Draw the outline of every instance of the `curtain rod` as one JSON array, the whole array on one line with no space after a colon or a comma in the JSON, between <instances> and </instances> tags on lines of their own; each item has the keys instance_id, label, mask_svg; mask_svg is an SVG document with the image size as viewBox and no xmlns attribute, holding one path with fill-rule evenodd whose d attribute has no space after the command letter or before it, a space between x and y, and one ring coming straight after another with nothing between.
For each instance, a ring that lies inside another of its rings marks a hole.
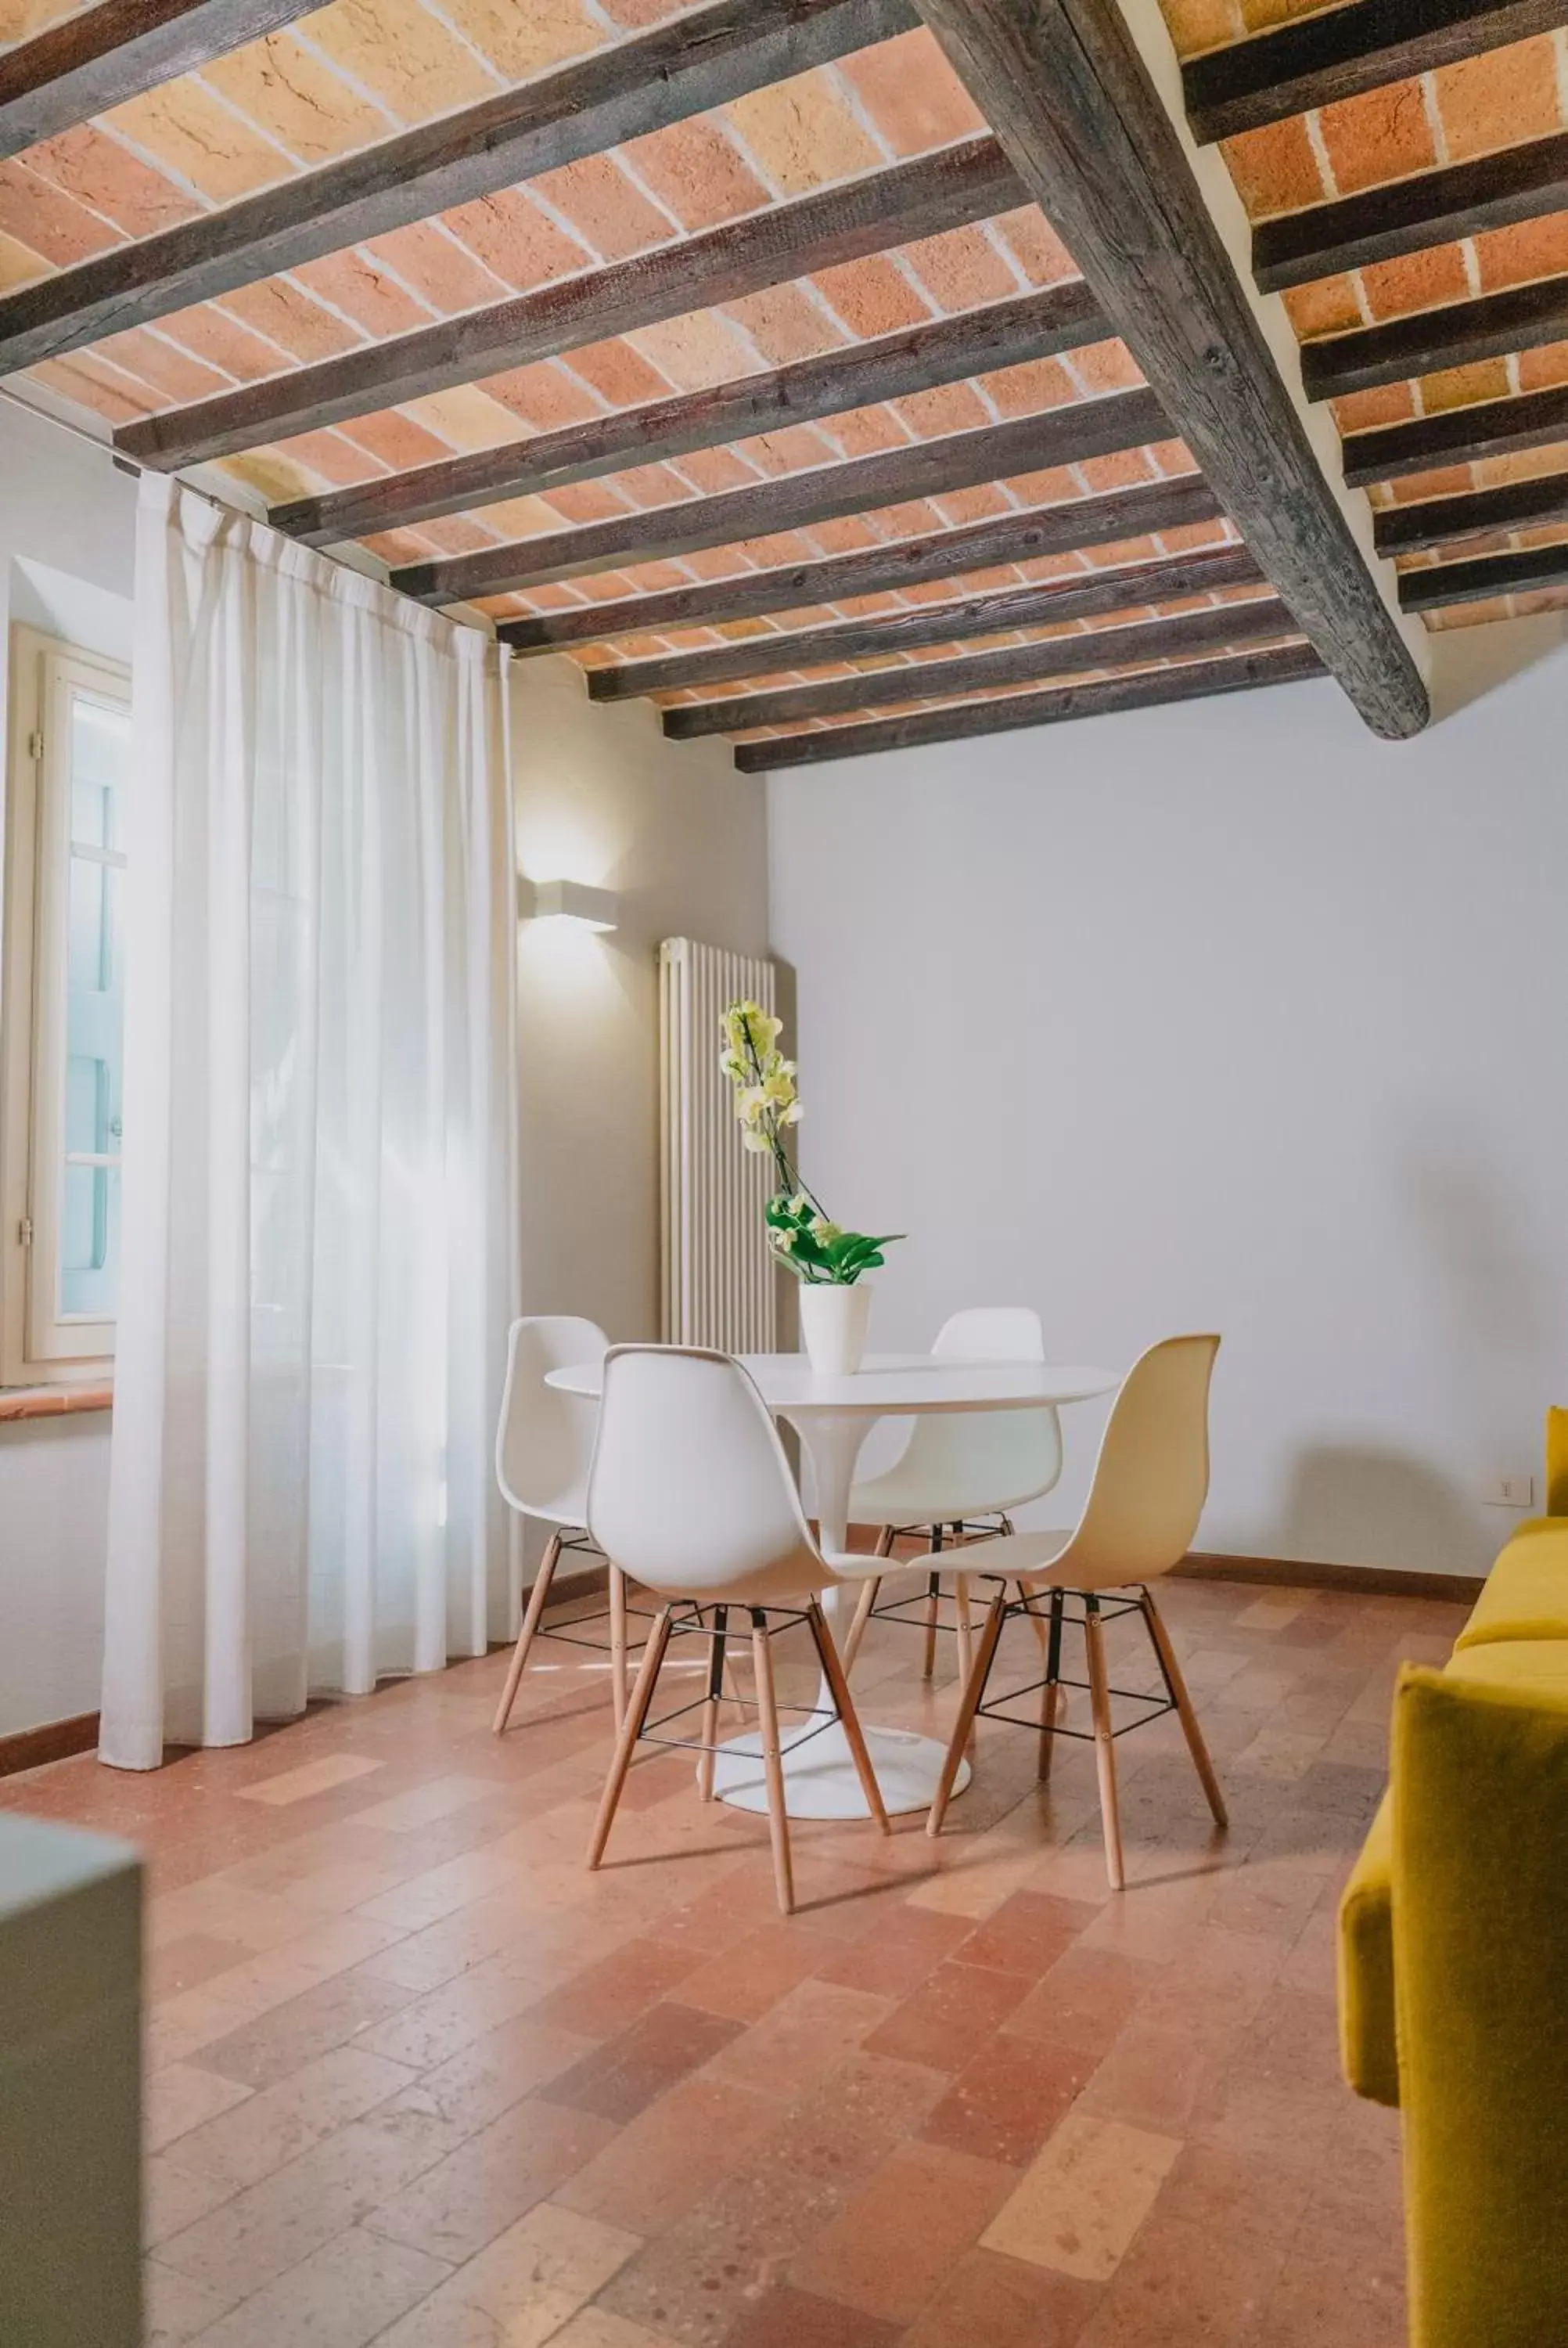
<instances>
[{"instance_id":1,"label":"curtain rod","mask_svg":"<svg viewBox=\"0 0 1568 2348\"><path fill-rule=\"evenodd\" d=\"M137 479L148 469L76 421L36 405L0 383L0 397L33 418L50 424L109 458L115 469ZM181 489L200 499L216 510L267 525L265 512L256 514L178 476ZM392 585L390 578L375 571L367 571L318 549L324 558L361 577L368 578L402 600L413 601L421 611L429 608ZM475 614L480 624L476 628L472 621L457 621L452 624L469 627L497 643L495 626L481 614Z\"/></svg>"}]
</instances>

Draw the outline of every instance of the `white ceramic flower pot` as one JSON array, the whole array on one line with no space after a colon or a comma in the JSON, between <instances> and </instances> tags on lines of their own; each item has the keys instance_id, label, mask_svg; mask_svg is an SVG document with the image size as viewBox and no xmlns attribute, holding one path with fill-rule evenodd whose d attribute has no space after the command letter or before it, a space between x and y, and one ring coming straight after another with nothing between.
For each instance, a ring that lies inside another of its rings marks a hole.
<instances>
[{"instance_id":1,"label":"white ceramic flower pot","mask_svg":"<svg viewBox=\"0 0 1568 2348\"><path fill-rule=\"evenodd\" d=\"M814 1371L821 1376L848 1376L858 1371L865 1348L871 1302L870 1284L864 1280L850 1285L801 1283L799 1293L801 1329L804 1345Z\"/></svg>"}]
</instances>

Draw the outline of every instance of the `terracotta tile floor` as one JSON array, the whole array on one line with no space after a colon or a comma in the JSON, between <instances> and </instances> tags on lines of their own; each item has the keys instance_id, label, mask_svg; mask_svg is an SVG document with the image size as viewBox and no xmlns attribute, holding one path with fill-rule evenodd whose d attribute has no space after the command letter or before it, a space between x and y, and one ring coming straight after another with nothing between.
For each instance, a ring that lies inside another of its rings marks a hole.
<instances>
[{"instance_id":1,"label":"terracotta tile floor","mask_svg":"<svg viewBox=\"0 0 1568 2348\"><path fill-rule=\"evenodd\" d=\"M85 1756L0 1785L0 1804L125 1833L149 1859L149 2271L152 2343L235 2348L1394 2348L1403 2336L1397 2125L1343 2089L1335 2065L1332 1910L1381 1784L1386 1713L1398 1659L1444 1655L1461 1615L1437 1602L1183 1581L1167 1607L1232 1807L1230 1835L1214 1836L1179 1736L1165 1720L1120 1744L1130 1890L1107 1893L1089 1748L1064 1744L1048 1792L1037 1786L1031 1737L983 1723L976 1780L934 1847L912 1818L886 1841L859 1826L797 1828L798 1916L776 1916L764 1822L697 1802L688 1756L655 1753L636 1766L601 1875L579 1863L608 1751L607 1678L578 1648L547 1646L504 1742L488 1734L503 1655L316 1712L245 1749L188 1756L153 1776L117 1776ZM877 1624L856 1677L867 1717L940 1729L951 1713L951 1661L922 1689L917 1634ZM1132 1623L1113 1632L1113 1680L1148 1684ZM1016 1625L1003 1652L1020 1681L1032 1671L1032 1641ZM785 1685L804 1695L808 1660L786 1645Z\"/></svg>"}]
</instances>

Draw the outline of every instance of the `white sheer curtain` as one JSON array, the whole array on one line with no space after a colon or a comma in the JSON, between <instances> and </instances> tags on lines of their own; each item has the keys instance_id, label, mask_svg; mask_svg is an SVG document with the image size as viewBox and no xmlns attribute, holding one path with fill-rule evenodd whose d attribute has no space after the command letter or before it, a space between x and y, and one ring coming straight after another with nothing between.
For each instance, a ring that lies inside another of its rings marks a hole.
<instances>
[{"instance_id":1,"label":"white sheer curtain","mask_svg":"<svg viewBox=\"0 0 1568 2348\"><path fill-rule=\"evenodd\" d=\"M368 1691L381 1673L434 1669L507 1632L509 1540L489 1464L507 1323L516 1307L514 866L503 695L494 646L257 525L148 475L139 507L133 686L137 747L129 844L122 1278L112 1454L102 1758L126 1768L158 1766L164 1742L241 1743L257 1719L291 1716L315 1690Z\"/></svg>"}]
</instances>

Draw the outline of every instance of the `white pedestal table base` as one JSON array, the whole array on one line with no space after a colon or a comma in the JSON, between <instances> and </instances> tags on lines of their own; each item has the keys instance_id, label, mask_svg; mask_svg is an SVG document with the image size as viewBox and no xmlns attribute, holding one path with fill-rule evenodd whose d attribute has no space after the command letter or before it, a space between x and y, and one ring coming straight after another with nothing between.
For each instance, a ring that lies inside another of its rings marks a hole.
<instances>
[{"instance_id":1,"label":"white pedestal table base","mask_svg":"<svg viewBox=\"0 0 1568 2348\"><path fill-rule=\"evenodd\" d=\"M788 1816L804 1819L869 1819L870 1813L842 1729L835 1721L825 1727L820 1717L792 1725L780 1738ZM788 1414L812 1462L822 1548L830 1557L845 1550L849 1500L855 1465L874 1418L860 1411L815 1409ZM945 1745L918 1734L869 1725L862 1720L862 1729L888 1816L927 1810L935 1796L945 1757ZM715 1766L715 1794L729 1806L763 1814L768 1806L759 1734L753 1732L721 1746ZM841 1585L824 1592L822 1602L831 1635L842 1653L858 1591L855 1586ZM832 1693L824 1678L815 1699L820 1715L835 1710ZM971 1771L966 1760L954 1785L955 1797L968 1786Z\"/></svg>"}]
</instances>

